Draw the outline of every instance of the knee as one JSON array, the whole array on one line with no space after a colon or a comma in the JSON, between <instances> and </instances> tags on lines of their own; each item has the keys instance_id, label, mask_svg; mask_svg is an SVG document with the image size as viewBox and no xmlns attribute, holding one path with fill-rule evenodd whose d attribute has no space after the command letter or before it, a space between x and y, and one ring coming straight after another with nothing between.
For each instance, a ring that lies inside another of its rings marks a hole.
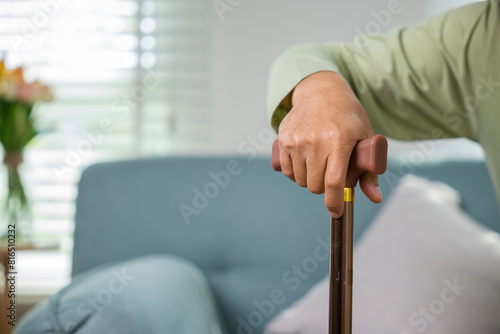
<instances>
[{"instance_id":1,"label":"knee","mask_svg":"<svg viewBox=\"0 0 500 334\"><path fill-rule=\"evenodd\" d=\"M16 334L33 333L97 333L166 333L165 328L172 328L168 333L175 333L179 319L185 318L187 322L181 325L202 328L209 325L217 328L217 319L215 307L208 284L201 270L189 261L176 257L164 255L152 255L124 262L78 275L69 285L50 298L50 300L38 306L23 319L17 329ZM188 323L186 315L191 319L198 317L198 325L194 322Z\"/></svg>"}]
</instances>

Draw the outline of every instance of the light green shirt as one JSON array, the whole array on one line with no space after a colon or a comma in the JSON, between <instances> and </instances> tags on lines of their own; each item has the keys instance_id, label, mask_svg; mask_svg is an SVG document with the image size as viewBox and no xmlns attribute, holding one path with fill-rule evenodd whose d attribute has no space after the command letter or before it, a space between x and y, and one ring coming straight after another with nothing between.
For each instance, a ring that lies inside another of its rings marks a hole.
<instances>
[{"instance_id":1,"label":"light green shirt","mask_svg":"<svg viewBox=\"0 0 500 334\"><path fill-rule=\"evenodd\" d=\"M463 7L431 19L420 25L400 28L386 35L358 38L352 43L313 43L296 46L284 53L273 66L270 77L268 103L271 124L276 129L291 107L291 91L302 79L315 72L327 70L339 73L347 80L368 114L375 133L401 140L439 139L449 137L465 137L477 142L484 148L487 164L500 202L500 0L491 0Z\"/></svg>"}]
</instances>

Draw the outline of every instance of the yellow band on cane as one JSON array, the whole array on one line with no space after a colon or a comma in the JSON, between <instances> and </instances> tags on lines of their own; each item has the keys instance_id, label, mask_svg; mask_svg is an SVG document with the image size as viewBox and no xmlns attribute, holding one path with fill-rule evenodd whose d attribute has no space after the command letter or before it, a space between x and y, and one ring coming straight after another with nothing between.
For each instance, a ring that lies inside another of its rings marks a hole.
<instances>
[{"instance_id":1,"label":"yellow band on cane","mask_svg":"<svg viewBox=\"0 0 500 334\"><path fill-rule=\"evenodd\" d=\"M350 187L345 187L344 190L344 202L354 202L355 198L354 193L354 188Z\"/></svg>"}]
</instances>

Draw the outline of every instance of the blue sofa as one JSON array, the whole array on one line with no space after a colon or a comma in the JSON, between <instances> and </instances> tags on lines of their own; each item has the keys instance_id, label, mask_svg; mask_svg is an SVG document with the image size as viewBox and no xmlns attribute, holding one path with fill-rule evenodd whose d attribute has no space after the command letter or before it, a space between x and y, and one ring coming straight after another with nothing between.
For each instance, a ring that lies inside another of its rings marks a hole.
<instances>
[{"instance_id":1,"label":"blue sofa","mask_svg":"<svg viewBox=\"0 0 500 334\"><path fill-rule=\"evenodd\" d=\"M328 245L329 221L322 196L312 194L271 169L269 158L219 157L169 157L97 164L87 169L80 180L77 204L72 283L49 300L38 306L21 321L16 333L32 333L35 327L39 333L95 333L96 328L106 328L106 333L217 333L217 329L210 329L214 321L221 322L225 333L261 333L265 324L281 310L292 304L328 273L327 249ZM461 158L442 160L436 158L417 165L389 159L388 173L380 177L381 190L386 199L402 176L409 172L448 183L462 194L464 208L471 216L492 230L500 231L500 217L495 195L483 160ZM354 237L357 241L382 205L371 204L358 190L356 201ZM188 321L181 321L184 312L188 312ZM132 288L134 282L141 282L140 288ZM134 276L134 281L127 282L127 275ZM308 270L302 268L306 261Z\"/></svg>"}]
</instances>

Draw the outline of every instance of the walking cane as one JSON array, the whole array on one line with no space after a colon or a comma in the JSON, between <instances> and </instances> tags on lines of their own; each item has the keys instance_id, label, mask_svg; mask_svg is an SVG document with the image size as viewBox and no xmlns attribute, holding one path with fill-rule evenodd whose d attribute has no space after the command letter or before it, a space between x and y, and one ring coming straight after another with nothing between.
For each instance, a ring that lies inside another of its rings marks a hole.
<instances>
[{"instance_id":1,"label":"walking cane","mask_svg":"<svg viewBox=\"0 0 500 334\"><path fill-rule=\"evenodd\" d=\"M352 334L352 291L353 269L353 221L354 189L359 178L367 172L379 175L385 172L387 164L387 139L379 134L356 143L350 158L344 191L344 211L343 216L336 218L330 218L330 272L329 276L330 286L329 317L329 334ZM274 170L281 171L278 141L273 143L271 164Z\"/></svg>"}]
</instances>

